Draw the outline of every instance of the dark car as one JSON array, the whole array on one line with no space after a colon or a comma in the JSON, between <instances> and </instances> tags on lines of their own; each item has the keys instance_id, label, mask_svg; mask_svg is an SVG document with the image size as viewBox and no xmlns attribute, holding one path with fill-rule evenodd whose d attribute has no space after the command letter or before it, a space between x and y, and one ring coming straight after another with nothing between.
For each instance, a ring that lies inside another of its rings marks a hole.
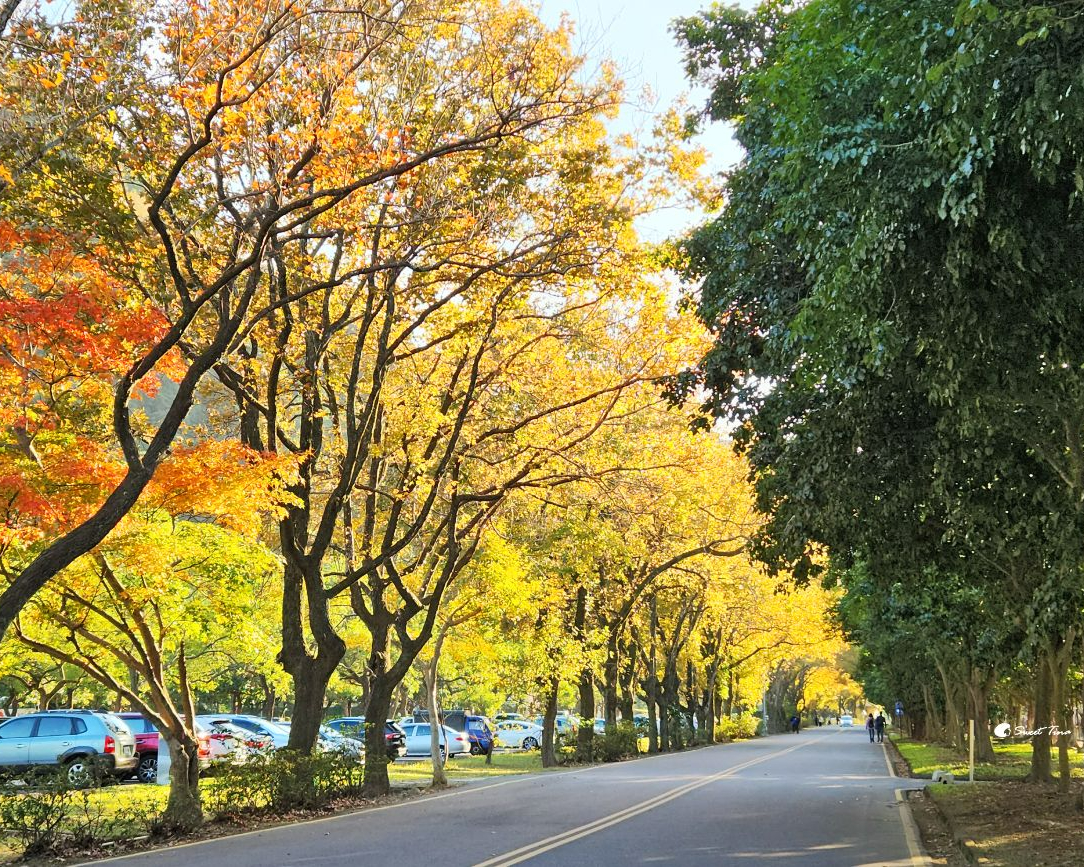
<instances>
[{"instance_id":1,"label":"dark car","mask_svg":"<svg viewBox=\"0 0 1084 867\"><path fill-rule=\"evenodd\" d=\"M136 779L144 783L157 783L157 775L159 744L159 733L156 727L139 712L123 712L116 715L126 723L135 737L138 762L135 772ZM207 733L197 731L198 752L201 770L206 769L210 762L211 753Z\"/></svg>"},{"instance_id":2,"label":"dark car","mask_svg":"<svg viewBox=\"0 0 1084 867\"><path fill-rule=\"evenodd\" d=\"M389 761L393 761L406 753L406 740L405 733L395 722L388 720L385 724L384 731L386 754ZM327 725L342 735L364 741L366 717L343 717L328 721Z\"/></svg>"}]
</instances>

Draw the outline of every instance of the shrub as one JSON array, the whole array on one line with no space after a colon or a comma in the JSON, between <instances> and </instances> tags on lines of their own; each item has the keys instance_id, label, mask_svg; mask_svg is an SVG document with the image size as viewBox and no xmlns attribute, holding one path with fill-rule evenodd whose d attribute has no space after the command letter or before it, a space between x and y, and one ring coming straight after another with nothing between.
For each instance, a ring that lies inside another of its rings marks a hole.
<instances>
[{"instance_id":1,"label":"shrub","mask_svg":"<svg viewBox=\"0 0 1084 867\"><path fill-rule=\"evenodd\" d=\"M359 794L363 783L364 760L351 751L332 751L303 755L286 749L256 755L243 765L229 765L207 789L203 799L205 807L214 815L220 817L257 812L284 812L297 809L316 809L327 805L335 799Z\"/></svg>"},{"instance_id":2,"label":"shrub","mask_svg":"<svg viewBox=\"0 0 1084 867\"><path fill-rule=\"evenodd\" d=\"M595 757L595 761L608 762L617 761L637 755L638 751L638 732L636 727L631 721L621 721L615 726L607 726L606 731L600 735L596 733L593 740Z\"/></svg>"},{"instance_id":3,"label":"shrub","mask_svg":"<svg viewBox=\"0 0 1084 867\"><path fill-rule=\"evenodd\" d=\"M0 794L0 839L13 848L21 849L24 856L59 854L72 849L82 849L102 843L126 839L150 833L161 818L157 809L128 806L121 812L106 809L102 797L94 791L72 788L62 775L34 780L34 785L20 790L9 789Z\"/></svg>"},{"instance_id":4,"label":"shrub","mask_svg":"<svg viewBox=\"0 0 1084 867\"><path fill-rule=\"evenodd\" d=\"M746 712L738 716L721 718L716 723L714 732L716 742L722 742L741 739L748 739L757 736L760 720L751 713Z\"/></svg>"}]
</instances>

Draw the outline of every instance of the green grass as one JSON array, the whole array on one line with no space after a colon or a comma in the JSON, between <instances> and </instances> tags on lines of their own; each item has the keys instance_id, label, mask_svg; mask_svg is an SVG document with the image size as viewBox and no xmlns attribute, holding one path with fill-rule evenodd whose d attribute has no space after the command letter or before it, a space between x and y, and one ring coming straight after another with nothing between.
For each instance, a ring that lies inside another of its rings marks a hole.
<instances>
[{"instance_id":1,"label":"green grass","mask_svg":"<svg viewBox=\"0 0 1084 867\"><path fill-rule=\"evenodd\" d=\"M484 756L473 756L450 759L446 766L446 773L450 781L467 780L540 772L542 768L540 750L526 752L495 753L491 765L486 765ZM389 769L389 776L393 784L400 782L429 782L432 776L432 765L429 759L407 761L401 760L394 762Z\"/></svg>"},{"instance_id":2,"label":"green grass","mask_svg":"<svg viewBox=\"0 0 1084 867\"><path fill-rule=\"evenodd\" d=\"M891 739L910 766L915 776L929 778L935 770L944 770L952 772L958 780L968 778L968 760L966 754L962 754L946 746L918 741L892 734ZM975 780L1023 779L1030 772L1032 747L1030 743L994 742L995 759L993 763L975 763ZM1084 753L1072 747L1070 753L1071 772L1074 777L1084 777ZM1057 749L1052 750L1054 772L1057 773Z\"/></svg>"}]
</instances>

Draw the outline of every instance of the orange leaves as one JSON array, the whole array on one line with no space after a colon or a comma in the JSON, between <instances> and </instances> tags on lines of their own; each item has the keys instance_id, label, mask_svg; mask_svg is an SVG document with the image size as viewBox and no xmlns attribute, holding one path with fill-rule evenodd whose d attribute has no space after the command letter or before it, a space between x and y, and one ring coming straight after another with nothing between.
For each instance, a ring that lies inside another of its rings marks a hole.
<instances>
[{"instance_id":1,"label":"orange leaves","mask_svg":"<svg viewBox=\"0 0 1084 867\"><path fill-rule=\"evenodd\" d=\"M0 255L6 264L0 275L0 376L8 387L0 398L0 424L11 424L16 418L29 425L56 423L48 417L65 411L64 401L84 385L94 392L123 374L148 346L161 337L169 323L143 299L131 295L88 256L78 253L57 233L18 230L9 223L0 223Z\"/></svg>"},{"instance_id":2,"label":"orange leaves","mask_svg":"<svg viewBox=\"0 0 1084 867\"><path fill-rule=\"evenodd\" d=\"M276 513L287 499L286 486L296 476L297 460L293 457L257 453L235 441L210 440L193 447L175 448L170 457L157 471L141 502L143 508L164 511L171 515L189 515L206 517L233 529L253 535L263 519L268 513Z\"/></svg>"}]
</instances>

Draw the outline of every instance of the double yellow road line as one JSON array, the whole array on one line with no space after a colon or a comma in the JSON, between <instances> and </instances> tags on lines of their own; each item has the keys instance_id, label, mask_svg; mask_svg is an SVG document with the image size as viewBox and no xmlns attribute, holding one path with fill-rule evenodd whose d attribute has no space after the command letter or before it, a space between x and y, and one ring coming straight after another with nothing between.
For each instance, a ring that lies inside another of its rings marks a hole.
<instances>
[{"instance_id":1,"label":"double yellow road line","mask_svg":"<svg viewBox=\"0 0 1084 867\"><path fill-rule=\"evenodd\" d=\"M789 753L820 740L810 740L749 760L720 772L682 785L649 799L591 822L500 855L479 863L474 867L509 867L616 825L720 780L734 775L750 767Z\"/></svg>"}]
</instances>

